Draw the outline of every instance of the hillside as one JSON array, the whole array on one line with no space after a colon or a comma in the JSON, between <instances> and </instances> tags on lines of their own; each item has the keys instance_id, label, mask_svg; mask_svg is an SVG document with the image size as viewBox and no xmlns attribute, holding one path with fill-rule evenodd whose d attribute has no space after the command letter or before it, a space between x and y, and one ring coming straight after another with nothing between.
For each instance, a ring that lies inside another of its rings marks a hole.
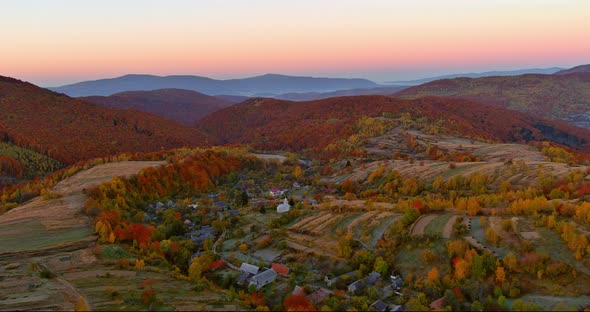
<instances>
[{"instance_id":1,"label":"hillside","mask_svg":"<svg viewBox=\"0 0 590 312\"><path fill-rule=\"evenodd\" d=\"M389 86L385 87L353 89L340 90L329 92L319 92L297 93L286 93L277 95L272 97L274 98L292 101L308 101L327 98L332 97L349 96L366 95L388 95L402 90L408 87L406 86Z\"/></svg>"},{"instance_id":2,"label":"hillside","mask_svg":"<svg viewBox=\"0 0 590 312\"><path fill-rule=\"evenodd\" d=\"M555 73L555 75L562 75L574 73L582 73L580 72L586 73L590 72L590 64L586 64L588 65L581 65L573 67L573 68L561 70Z\"/></svg>"},{"instance_id":3,"label":"hillside","mask_svg":"<svg viewBox=\"0 0 590 312\"><path fill-rule=\"evenodd\" d=\"M529 74L553 74L564 69L557 67L553 67L549 68L538 68L524 69L508 71L490 71L478 73L466 73L452 74L425 78L412 80L402 81L390 81L386 83L406 85L410 86L424 84L432 81L444 79L463 78L477 78L495 76L515 76Z\"/></svg>"},{"instance_id":4,"label":"hillside","mask_svg":"<svg viewBox=\"0 0 590 312\"><path fill-rule=\"evenodd\" d=\"M210 113L231 105L232 103L225 101L220 98L206 95L195 91L175 89L162 89L150 91L131 91L114 94L110 96L94 96L81 98L82 100L116 109L134 109L150 113L183 123L187 125L192 125L199 119Z\"/></svg>"},{"instance_id":5,"label":"hillside","mask_svg":"<svg viewBox=\"0 0 590 312\"><path fill-rule=\"evenodd\" d=\"M292 102L273 99L253 99L216 112L202 119L199 128L227 143L243 143L266 149L283 149L298 150L308 148L322 148L341 139L345 139L355 133L355 123L364 116L373 117L387 116L394 119L407 115L414 119L422 118L421 123L430 126L437 124L451 132L478 138L509 142L541 141L546 140L588 151L590 147L590 131L575 127L561 122L551 121L514 111L464 100L453 100L433 97L415 100L407 100L382 96L358 96L333 98L306 102Z\"/></svg>"},{"instance_id":6,"label":"hillside","mask_svg":"<svg viewBox=\"0 0 590 312\"><path fill-rule=\"evenodd\" d=\"M62 95L12 78L0 77L0 132L4 142L11 142L49 156L63 163L71 163L90 158L128 152L145 152L191 145L203 145L207 140L207 136L196 130L148 113L131 110L114 110Z\"/></svg>"},{"instance_id":7,"label":"hillside","mask_svg":"<svg viewBox=\"0 0 590 312\"><path fill-rule=\"evenodd\" d=\"M210 95L216 95L267 96L284 93L295 92L325 92L345 89L360 88L370 88L377 87L377 83L364 79L324 78L304 77L270 74L260 76L238 79L220 80L196 76L179 76L127 75L115 78L83 82L49 89L75 97L96 95L106 96L125 91L151 90L171 88L191 90Z\"/></svg>"},{"instance_id":8,"label":"hillside","mask_svg":"<svg viewBox=\"0 0 590 312\"><path fill-rule=\"evenodd\" d=\"M577 125L588 127L590 119L588 115L590 100L590 73L576 73L565 75L525 75L508 77L461 78L440 80L409 88L394 94L397 96L408 99L429 96L438 96L459 98L473 100L479 102L535 114L542 117L564 120Z\"/></svg>"}]
</instances>

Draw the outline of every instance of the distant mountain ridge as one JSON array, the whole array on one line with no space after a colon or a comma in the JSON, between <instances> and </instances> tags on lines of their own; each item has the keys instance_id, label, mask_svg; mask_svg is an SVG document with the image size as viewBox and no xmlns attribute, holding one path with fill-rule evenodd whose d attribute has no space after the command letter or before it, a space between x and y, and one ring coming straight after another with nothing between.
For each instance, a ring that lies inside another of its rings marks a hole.
<instances>
[{"instance_id":1,"label":"distant mountain ridge","mask_svg":"<svg viewBox=\"0 0 590 312\"><path fill-rule=\"evenodd\" d=\"M191 126L198 120L208 114L234 104L220 98L206 95L195 91L176 89L160 89L149 91L128 91L114 94L110 96L99 96L81 97L80 99L93 103L117 109L135 109L150 113L183 123L183 124Z\"/></svg>"},{"instance_id":2,"label":"distant mountain ridge","mask_svg":"<svg viewBox=\"0 0 590 312\"><path fill-rule=\"evenodd\" d=\"M404 81L388 81L387 84L393 84L406 85L411 86L418 85L430 82L443 79L464 78L477 78L499 76L514 76L526 74L553 74L565 69L558 67L552 67L550 68L541 68L525 69L509 71L492 71L477 73L465 73L453 74L438 76L424 78L420 79Z\"/></svg>"},{"instance_id":3,"label":"distant mountain ridge","mask_svg":"<svg viewBox=\"0 0 590 312\"><path fill-rule=\"evenodd\" d=\"M348 96L369 95L389 95L393 93L398 92L409 87L410 86L399 86L386 86L374 88L350 89L333 91L331 92L319 92L297 93L286 93L273 96L273 98L286 100L293 101L308 101L321 99L333 97Z\"/></svg>"},{"instance_id":4,"label":"distant mountain ridge","mask_svg":"<svg viewBox=\"0 0 590 312\"><path fill-rule=\"evenodd\" d=\"M128 91L144 91L173 88L190 90L210 95L269 96L284 93L299 92L326 92L347 89L380 87L375 82L365 79L303 77L272 74L240 79L217 80L205 77L185 75L161 76L132 74L115 78L81 82L48 89L75 97L90 96L107 96L117 93Z\"/></svg>"},{"instance_id":5,"label":"distant mountain ridge","mask_svg":"<svg viewBox=\"0 0 590 312\"><path fill-rule=\"evenodd\" d=\"M586 64L588 65L580 65L572 68L561 70L555 73L555 75L561 75L575 73L590 72L590 64Z\"/></svg>"}]
</instances>

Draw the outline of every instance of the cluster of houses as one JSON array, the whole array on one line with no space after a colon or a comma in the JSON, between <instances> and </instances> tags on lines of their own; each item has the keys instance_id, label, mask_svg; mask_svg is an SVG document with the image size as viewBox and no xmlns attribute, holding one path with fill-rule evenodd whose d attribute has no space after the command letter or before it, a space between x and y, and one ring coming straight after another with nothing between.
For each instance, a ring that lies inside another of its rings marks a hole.
<instances>
[{"instance_id":1,"label":"cluster of houses","mask_svg":"<svg viewBox=\"0 0 590 312\"><path fill-rule=\"evenodd\" d=\"M351 295L356 295L361 293L369 287L375 285L381 278L381 274L377 272L371 272L366 277L355 280L347 286L347 292ZM403 279L398 275L392 274L390 277L390 284L383 289L387 293L394 293L399 296L403 295L400 292L403 285ZM371 304L370 307L380 312L387 311L401 311L402 307L401 305L392 305L380 299ZM351 280L356 277L356 271L352 271L341 275L331 279L326 278L326 282L329 287L334 286L338 281L345 280ZM311 300L310 296L307 298Z\"/></svg>"},{"instance_id":2,"label":"cluster of houses","mask_svg":"<svg viewBox=\"0 0 590 312\"><path fill-rule=\"evenodd\" d=\"M204 225L198 230L194 230L187 234L194 243L198 246L199 246L203 245L204 241L209 238L213 239L215 236L215 232L214 228L210 225Z\"/></svg>"},{"instance_id":3,"label":"cluster of houses","mask_svg":"<svg viewBox=\"0 0 590 312\"><path fill-rule=\"evenodd\" d=\"M248 287L256 286L256 290L260 290L263 287L275 281L279 275L283 276L287 276L291 270L287 267L276 263L272 263L271 267L261 272L259 267L245 262L243 262L240 267L241 274L237 280L238 285L248 285Z\"/></svg>"}]
</instances>

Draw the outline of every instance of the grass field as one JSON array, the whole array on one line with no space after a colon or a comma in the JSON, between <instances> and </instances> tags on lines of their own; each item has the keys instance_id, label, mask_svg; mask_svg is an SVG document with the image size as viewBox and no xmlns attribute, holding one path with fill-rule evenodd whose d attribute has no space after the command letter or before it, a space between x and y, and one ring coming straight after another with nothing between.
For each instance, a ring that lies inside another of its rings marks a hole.
<instances>
[{"instance_id":1,"label":"grass field","mask_svg":"<svg viewBox=\"0 0 590 312\"><path fill-rule=\"evenodd\" d=\"M425 234L430 235L442 236L443 231L446 225L449 220L453 215L449 214L445 214L439 216L433 220L425 227L424 232Z\"/></svg>"},{"instance_id":2,"label":"grass field","mask_svg":"<svg viewBox=\"0 0 590 312\"><path fill-rule=\"evenodd\" d=\"M38 219L27 219L8 224L3 224L0 228L0 253L10 253L31 250L36 250L83 240L94 233L90 227L81 227L60 229L48 230L41 223Z\"/></svg>"},{"instance_id":3,"label":"grass field","mask_svg":"<svg viewBox=\"0 0 590 312\"><path fill-rule=\"evenodd\" d=\"M542 239L535 241L534 244L535 247L538 251L566 264L570 265L580 272L584 272L585 274L590 275L590 270L581 263L574 258L572 253L561 239L558 234L551 230L544 228L535 228L536 231L541 235Z\"/></svg>"}]
</instances>

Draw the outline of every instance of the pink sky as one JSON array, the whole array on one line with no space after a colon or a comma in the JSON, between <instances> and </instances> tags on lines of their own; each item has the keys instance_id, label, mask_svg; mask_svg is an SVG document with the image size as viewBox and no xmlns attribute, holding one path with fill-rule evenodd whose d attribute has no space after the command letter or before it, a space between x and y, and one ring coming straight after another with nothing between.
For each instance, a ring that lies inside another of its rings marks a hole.
<instances>
[{"instance_id":1,"label":"pink sky","mask_svg":"<svg viewBox=\"0 0 590 312\"><path fill-rule=\"evenodd\" d=\"M189 74L225 78L272 73L324 76L363 77L378 81L411 79L447 73L560 66L567 67L590 62L590 1L551 0L487 1L461 0L445 1L435 0L397 1L362 0L356 1L302 0L296 1L242 0L196 1L163 1L135 0L117 1L24 0L4 2L0 16L0 38L2 45L0 63L0 75L12 76L45 86L137 73L164 75L171 74Z\"/></svg>"}]
</instances>

